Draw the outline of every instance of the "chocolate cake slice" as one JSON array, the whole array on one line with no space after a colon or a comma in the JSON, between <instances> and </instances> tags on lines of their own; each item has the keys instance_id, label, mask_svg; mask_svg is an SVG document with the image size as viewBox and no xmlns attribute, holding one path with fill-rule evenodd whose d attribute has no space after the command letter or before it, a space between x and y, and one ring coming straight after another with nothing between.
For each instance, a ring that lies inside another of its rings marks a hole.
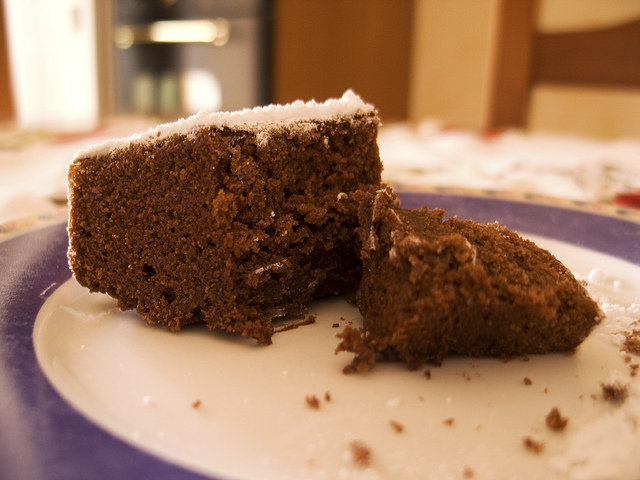
<instances>
[{"instance_id":1,"label":"chocolate cake slice","mask_svg":"<svg viewBox=\"0 0 640 480\"><path fill-rule=\"evenodd\" d=\"M268 345L273 331L272 318L302 312L307 301L334 294L354 294L361 274L356 242L357 204L352 193L379 188L382 167L377 146L378 114L350 90L340 99L266 107L230 113L199 114L127 139L111 141L79 153L69 167L69 261L77 282L93 291L106 293L117 299L120 309L134 309L149 321L177 331L186 324L204 322L211 328L240 333Z\"/></svg>"},{"instance_id":2,"label":"chocolate cake slice","mask_svg":"<svg viewBox=\"0 0 640 480\"><path fill-rule=\"evenodd\" d=\"M480 357L510 357L522 355L573 351L587 336L600 319L600 309L567 268L550 253L497 224L483 225L471 221L454 218L443 220L445 211L438 209L401 209L397 197L389 190L382 189L376 193L365 195L359 213L363 263L362 280L355 298L365 321L362 329L347 328L339 335L342 339L336 351L349 351L357 354L345 372L366 372L379 360L404 360L411 369L426 363L440 364L447 354L459 354Z\"/></svg>"}]
</instances>

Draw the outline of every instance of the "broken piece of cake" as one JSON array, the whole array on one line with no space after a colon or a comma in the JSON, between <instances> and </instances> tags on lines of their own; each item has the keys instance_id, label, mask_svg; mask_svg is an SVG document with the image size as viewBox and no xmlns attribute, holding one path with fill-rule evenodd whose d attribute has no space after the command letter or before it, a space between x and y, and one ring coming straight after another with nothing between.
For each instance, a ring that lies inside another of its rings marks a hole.
<instances>
[{"instance_id":1,"label":"broken piece of cake","mask_svg":"<svg viewBox=\"0 0 640 480\"><path fill-rule=\"evenodd\" d=\"M376 109L348 90L343 97L322 103L298 101L286 106L271 106L229 113L199 114L127 139L111 141L79 153L69 167L69 262L75 277L81 285L116 298L121 309L134 309L150 322L175 330L192 323L206 323L210 328L242 333L264 344L270 343L273 331L272 318L305 312L305 302L331 294L354 294L360 275L356 230L358 205L353 192L380 189L381 166L376 138L379 121Z\"/></svg>"},{"instance_id":2,"label":"broken piece of cake","mask_svg":"<svg viewBox=\"0 0 640 480\"><path fill-rule=\"evenodd\" d=\"M550 253L497 224L484 225L455 218L444 220L445 211L438 209L401 209L396 195L388 188L367 194L360 207L358 232L362 242L363 275L356 297L364 322L362 330L348 327L338 336L342 339L335 352L348 351L357 354L344 372L366 372L380 360L402 360L412 369L428 363L439 365L448 353L480 357L512 357L521 355L574 351L601 319L600 309L568 269Z\"/></svg>"}]
</instances>

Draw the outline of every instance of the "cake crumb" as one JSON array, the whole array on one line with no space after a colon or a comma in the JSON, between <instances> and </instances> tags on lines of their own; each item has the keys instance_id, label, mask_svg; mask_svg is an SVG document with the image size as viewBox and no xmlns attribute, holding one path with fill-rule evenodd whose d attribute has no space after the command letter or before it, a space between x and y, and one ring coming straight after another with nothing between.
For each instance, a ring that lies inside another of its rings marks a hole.
<instances>
[{"instance_id":1,"label":"cake crumb","mask_svg":"<svg viewBox=\"0 0 640 480\"><path fill-rule=\"evenodd\" d=\"M192 406L195 410L196 409L200 407L202 402L201 401L200 399L196 399L192 404Z\"/></svg>"},{"instance_id":2,"label":"cake crumb","mask_svg":"<svg viewBox=\"0 0 640 480\"><path fill-rule=\"evenodd\" d=\"M618 378L614 378L614 379L601 383L602 394L605 401L610 401L616 403L621 403L625 400L628 395L628 383L624 382Z\"/></svg>"},{"instance_id":3,"label":"cake crumb","mask_svg":"<svg viewBox=\"0 0 640 480\"><path fill-rule=\"evenodd\" d=\"M404 426L400 423L394 420L389 420L389 423L396 433L402 433L404 430Z\"/></svg>"},{"instance_id":4,"label":"cake crumb","mask_svg":"<svg viewBox=\"0 0 640 480\"><path fill-rule=\"evenodd\" d=\"M324 397L325 401L329 402L333 399L332 398L331 394L329 390L327 390L324 395Z\"/></svg>"},{"instance_id":5,"label":"cake crumb","mask_svg":"<svg viewBox=\"0 0 640 480\"><path fill-rule=\"evenodd\" d=\"M525 377L523 381L525 386L529 386L532 385L533 382L532 381L529 377Z\"/></svg>"},{"instance_id":6,"label":"cake crumb","mask_svg":"<svg viewBox=\"0 0 640 480\"><path fill-rule=\"evenodd\" d=\"M359 440L355 440L350 442L349 446L352 458L354 462L360 467L365 468L369 466L371 462L371 451L369 447Z\"/></svg>"},{"instance_id":7,"label":"cake crumb","mask_svg":"<svg viewBox=\"0 0 640 480\"><path fill-rule=\"evenodd\" d=\"M553 407L546 417L545 422L548 428L555 431L562 431L566 426L568 422L568 419L562 416L558 408L557 407Z\"/></svg>"},{"instance_id":8,"label":"cake crumb","mask_svg":"<svg viewBox=\"0 0 640 480\"><path fill-rule=\"evenodd\" d=\"M443 419L443 424L447 426L452 426L454 424L455 420L453 417L451 417L444 420Z\"/></svg>"},{"instance_id":9,"label":"cake crumb","mask_svg":"<svg viewBox=\"0 0 640 480\"><path fill-rule=\"evenodd\" d=\"M527 436L528 437L523 437L522 441L525 448L533 453L538 454L542 453L544 449L544 442L535 440Z\"/></svg>"},{"instance_id":10,"label":"cake crumb","mask_svg":"<svg viewBox=\"0 0 640 480\"><path fill-rule=\"evenodd\" d=\"M339 328L340 326L340 324L338 323L333 323L332 326L332 328Z\"/></svg>"},{"instance_id":11,"label":"cake crumb","mask_svg":"<svg viewBox=\"0 0 640 480\"><path fill-rule=\"evenodd\" d=\"M308 395L304 398L308 406L313 409L318 410L320 407L320 403L318 399L315 395Z\"/></svg>"},{"instance_id":12,"label":"cake crumb","mask_svg":"<svg viewBox=\"0 0 640 480\"><path fill-rule=\"evenodd\" d=\"M635 329L629 332L625 332L625 339L623 347L625 351L635 355L640 355L640 329Z\"/></svg>"}]
</instances>

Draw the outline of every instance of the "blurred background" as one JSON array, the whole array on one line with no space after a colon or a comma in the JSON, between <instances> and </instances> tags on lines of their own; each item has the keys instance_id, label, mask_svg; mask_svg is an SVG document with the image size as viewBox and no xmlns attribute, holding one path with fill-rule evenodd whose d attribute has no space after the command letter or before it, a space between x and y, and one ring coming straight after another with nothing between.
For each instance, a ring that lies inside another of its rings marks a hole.
<instances>
[{"instance_id":1,"label":"blurred background","mask_svg":"<svg viewBox=\"0 0 640 480\"><path fill-rule=\"evenodd\" d=\"M640 220L640 0L0 0L0 239L15 219L66 215L66 166L78 151L111 138L122 138L200 111L236 110L275 103L339 97L349 88L377 107L383 123L377 140L384 166L383 180L398 190L492 196L548 203L579 202L579 208L607 209Z\"/></svg>"},{"instance_id":2,"label":"blurred background","mask_svg":"<svg viewBox=\"0 0 640 480\"><path fill-rule=\"evenodd\" d=\"M123 115L143 115L169 120L204 110L232 110L268 104L339 96L349 87L377 106L384 122L420 122L428 118L461 128L485 129L486 112L499 0L14 0L1 0L0 43L0 120L28 128L44 128L70 131L95 129L103 120ZM526 126L530 130L569 132L603 138L640 137L640 88L612 89L542 85L533 89ZM536 4L536 27L547 32L609 26L640 16L639 0L539 0Z\"/></svg>"}]
</instances>

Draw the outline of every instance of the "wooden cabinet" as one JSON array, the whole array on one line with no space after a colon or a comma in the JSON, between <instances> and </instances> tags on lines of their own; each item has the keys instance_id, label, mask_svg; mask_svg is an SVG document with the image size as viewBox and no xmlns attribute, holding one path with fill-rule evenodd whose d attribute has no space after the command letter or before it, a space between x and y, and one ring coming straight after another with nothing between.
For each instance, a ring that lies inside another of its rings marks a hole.
<instances>
[{"instance_id":1,"label":"wooden cabinet","mask_svg":"<svg viewBox=\"0 0 640 480\"><path fill-rule=\"evenodd\" d=\"M351 88L366 101L375 105L378 109L384 122L407 119L408 108L409 74L411 51L413 0L276 0L274 14L274 43L273 100L278 103L285 103L298 99L314 99L321 101L331 97L341 96L346 89Z\"/></svg>"}]
</instances>

